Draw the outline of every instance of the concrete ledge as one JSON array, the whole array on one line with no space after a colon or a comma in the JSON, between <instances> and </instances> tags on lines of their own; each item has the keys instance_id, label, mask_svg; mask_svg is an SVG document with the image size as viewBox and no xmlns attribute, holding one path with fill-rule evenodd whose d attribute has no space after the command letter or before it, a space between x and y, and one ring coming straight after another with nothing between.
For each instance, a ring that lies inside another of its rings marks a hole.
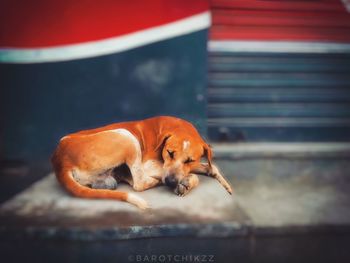
<instances>
[{"instance_id":1,"label":"concrete ledge","mask_svg":"<svg viewBox=\"0 0 350 263\"><path fill-rule=\"evenodd\" d=\"M342 143L216 143L212 144L216 159L229 159L252 158L273 158L277 157L286 158L292 157L293 158L350 158L350 143L346 142Z\"/></svg>"},{"instance_id":2,"label":"concrete ledge","mask_svg":"<svg viewBox=\"0 0 350 263\"><path fill-rule=\"evenodd\" d=\"M208 46L208 51L213 52L248 52L252 53L259 52L284 53L298 53L325 54L350 53L350 45L346 43L331 43L309 42L273 41L241 41L209 41Z\"/></svg>"},{"instance_id":3,"label":"concrete ledge","mask_svg":"<svg viewBox=\"0 0 350 263\"><path fill-rule=\"evenodd\" d=\"M0 207L0 236L7 238L12 237L73 239L74 240L108 240L159 237L182 236L213 237L241 236L247 234L247 228L250 224L249 220L232 197L213 179L202 176L200 186L184 197L178 197L165 187L160 187L137 194L149 202L153 209L143 211L127 203L109 200L90 200L71 197L59 186L54 176L50 175L39 181L23 192L7 202ZM120 185L118 189L130 192L134 191L129 186Z\"/></svg>"}]
</instances>

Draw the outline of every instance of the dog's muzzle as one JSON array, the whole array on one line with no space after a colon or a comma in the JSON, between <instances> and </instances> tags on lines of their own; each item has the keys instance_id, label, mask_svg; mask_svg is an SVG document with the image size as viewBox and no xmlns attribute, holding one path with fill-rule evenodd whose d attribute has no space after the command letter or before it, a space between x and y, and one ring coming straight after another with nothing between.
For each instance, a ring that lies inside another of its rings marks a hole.
<instances>
[{"instance_id":1,"label":"dog's muzzle","mask_svg":"<svg viewBox=\"0 0 350 263\"><path fill-rule=\"evenodd\" d=\"M170 187L173 188L175 188L177 186L178 182L177 177L176 179L175 175L170 175L166 177L165 180L165 184Z\"/></svg>"}]
</instances>

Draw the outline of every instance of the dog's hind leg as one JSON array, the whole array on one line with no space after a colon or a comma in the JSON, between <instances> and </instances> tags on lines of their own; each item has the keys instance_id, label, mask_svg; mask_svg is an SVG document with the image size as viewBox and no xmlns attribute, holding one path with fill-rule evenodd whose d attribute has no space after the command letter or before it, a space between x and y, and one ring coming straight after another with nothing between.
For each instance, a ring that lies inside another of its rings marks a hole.
<instances>
[{"instance_id":1,"label":"dog's hind leg","mask_svg":"<svg viewBox=\"0 0 350 263\"><path fill-rule=\"evenodd\" d=\"M104 178L99 178L91 184L91 188L96 189L104 189L115 190L117 187L117 182L112 176L108 176Z\"/></svg>"},{"instance_id":2,"label":"dog's hind leg","mask_svg":"<svg viewBox=\"0 0 350 263\"><path fill-rule=\"evenodd\" d=\"M117 187L117 182L115 178L113 176L113 172L111 168L110 170L108 170L102 174L101 174L94 176L94 179L92 183L91 184L91 188L96 189L104 189L115 190Z\"/></svg>"}]
</instances>

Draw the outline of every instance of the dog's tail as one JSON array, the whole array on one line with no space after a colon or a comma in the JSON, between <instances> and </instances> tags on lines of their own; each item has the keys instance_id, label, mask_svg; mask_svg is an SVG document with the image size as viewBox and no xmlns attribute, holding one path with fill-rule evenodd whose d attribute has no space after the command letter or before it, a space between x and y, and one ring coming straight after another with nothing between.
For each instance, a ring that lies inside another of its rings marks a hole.
<instances>
[{"instance_id":1,"label":"dog's tail","mask_svg":"<svg viewBox=\"0 0 350 263\"><path fill-rule=\"evenodd\" d=\"M56 176L58 180L68 192L78 197L86 198L101 199L111 199L123 201L128 202L142 209L150 208L149 207L146 201L138 196L132 193L125 192L113 190L103 189L93 189L82 185L77 182L73 177L73 169L63 169L56 172Z\"/></svg>"}]
</instances>

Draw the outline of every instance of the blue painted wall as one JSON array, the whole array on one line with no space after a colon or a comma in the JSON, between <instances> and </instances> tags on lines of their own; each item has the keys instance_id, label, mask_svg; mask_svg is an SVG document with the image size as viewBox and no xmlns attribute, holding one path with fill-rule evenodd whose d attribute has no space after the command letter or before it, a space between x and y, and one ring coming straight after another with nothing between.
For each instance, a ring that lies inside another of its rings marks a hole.
<instances>
[{"instance_id":1,"label":"blue painted wall","mask_svg":"<svg viewBox=\"0 0 350 263\"><path fill-rule=\"evenodd\" d=\"M207 37L207 29L198 32L152 44L136 49L121 53L99 57L66 62L31 64L0 64L1 84L1 158L10 159L26 159L31 160L48 158L56 145L59 138L68 133L83 129L91 128L115 122L144 118L156 115L174 115L190 120L199 128L203 134L206 130L206 91L207 53L206 49Z\"/></svg>"}]
</instances>

